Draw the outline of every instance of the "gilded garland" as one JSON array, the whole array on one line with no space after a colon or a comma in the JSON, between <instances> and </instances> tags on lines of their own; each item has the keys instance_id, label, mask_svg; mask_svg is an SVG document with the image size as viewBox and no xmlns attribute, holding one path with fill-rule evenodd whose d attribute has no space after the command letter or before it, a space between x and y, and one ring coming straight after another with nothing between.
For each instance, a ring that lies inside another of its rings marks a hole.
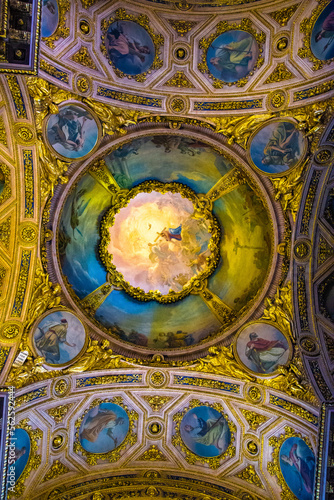
<instances>
[{"instance_id":1,"label":"gilded garland","mask_svg":"<svg viewBox=\"0 0 334 500\"><path fill-rule=\"evenodd\" d=\"M123 290L138 300L144 301L155 300L161 303L171 303L181 299L191 293L197 293L198 288L214 270L218 264L220 256L219 250L220 232L218 223L205 202L188 187L179 183L165 183L150 180L142 183L130 190L115 190L112 206L103 218L100 226L101 238L99 253L102 261L109 273L109 281L113 286ZM161 220L177 220L177 227L161 227ZM206 247L204 251L196 244L200 233ZM136 220L136 227L130 229L128 220ZM170 277L171 267L175 270L172 281ZM130 248L132 244L136 247L132 253ZM184 265L180 264L181 259ZM131 282L127 281L127 276Z\"/></svg>"}]
</instances>

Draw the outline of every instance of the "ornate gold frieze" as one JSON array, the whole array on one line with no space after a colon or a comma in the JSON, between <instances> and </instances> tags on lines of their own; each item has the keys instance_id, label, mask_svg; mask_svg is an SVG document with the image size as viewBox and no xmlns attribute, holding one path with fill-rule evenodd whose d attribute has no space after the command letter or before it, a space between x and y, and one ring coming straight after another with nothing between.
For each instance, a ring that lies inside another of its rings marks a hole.
<instances>
[{"instance_id":1,"label":"ornate gold frieze","mask_svg":"<svg viewBox=\"0 0 334 500\"><path fill-rule=\"evenodd\" d=\"M51 480L69 472L70 469L59 460L57 458L53 463L50 468L44 476L42 480L43 482Z\"/></svg>"},{"instance_id":2,"label":"ornate gold frieze","mask_svg":"<svg viewBox=\"0 0 334 500\"><path fill-rule=\"evenodd\" d=\"M143 454L139 456L137 460L140 461L166 461L167 459L161 450L155 445L151 445Z\"/></svg>"},{"instance_id":3,"label":"ornate gold frieze","mask_svg":"<svg viewBox=\"0 0 334 500\"><path fill-rule=\"evenodd\" d=\"M38 448L38 442L43 436L43 432L39 429L33 429L29 423L29 419L24 419L17 424L15 428L24 430L28 433L30 440L30 448L29 457L25 467L19 478L16 481L15 485L13 489L9 488L8 493L8 498L12 498L14 497L21 498L25 490L25 481L33 470L38 469L41 463L41 456L37 454Z\"/></svg>"},{"instance_id":4,"label":"ornate gold frieze","mask_svg":"<svg viewBox=\"0 0 334 500\"><path fill-rule=\"evenodd\" d=\"M47 410L48 414L52 417L57 424L63 421L63 420L73 405L74 404L67 404L63 405L59 405L55 407L51 408Z\"/></svg>"},{"instance_id":5,"label":"ornate gold frieze","mask_svg":"<svg viewBox=\"0 0 334 500\"><path fill-rule=\"evenodd\" d=\"M241 88L248 82L249 74L235 82L226 82L213 76L209 70L207 63L207 51L215 39L220 35L230 30L241 30L250 33L255 39L258 45L259 50L259 54L254 66L254 69L260 68L264 61L264 59L261 54L263 50L263 45L266 39L266 35L262 31L259 33L253 28L251 20L247 18L243 18L240 24L234 23L229 24L227 21L220 21L216 27L216 31L207 38L201 38L199 42L199 47L202 51L201 61L198 65L198 68L201 73L207 74L213 81L213 88L223 88L225 84L229 86L236 85Z\"/></svg>"},{"instance_id":6,"label":"ornate gold frieze","mask_svg":"<svg viewBox=\"0 0 334 500\"><path fill-rule=\"evenodd\" d=\"M283 444L285 440L291 437L297 437L301 439L312 449L311 443L308 437L303 436L292 428L286 425L284 429L285 432L278 437L274 436L270 437L269 441L269 445L273 448L272 457L272 461L267 463L267 469L271 475L275 476L280 487L282 488L281 495L282 500L295 500L296 498L289 488L284 478L280 465L280 449Z\"/></svg>"},{"instance_id":7,"label":"ornate gold frieze","mask_svg":"<svg viewBox=\"0 0 334 500\"><path fill-rule=\"evenodd\" d=\"M286 8L281 9L277 11L272 12L269 14L279 25L283 27L287 25L291 18L298 8L300 4L295 4L291 6Z\"/></svg>"},{"instance_id":8,"label":"ornate gold frieze","mask_svg":"<svg viewBox=\"0 0 334 500\"><path fill-rule=\"evenodd\" d=\"M69 74L62 70L54 66L46 61L42 59L40 61L40 69L44 71L48 74L65 83L69 83Z\"/></svg>"},{"instance_id":9,"label":"ornate gold frieze","mask_svg":"<svg viewBox=\"0 0 334 500\"><path fill-rule=\"evenodd\" d=\"M75 433L75 440L73 446L74 452L85 456L89 465L96 465L98 459L107 460L110 462L116 462L120 459L121 451L130 446L134 445L137 441L137 435L134 431L135 423L138 419L138 414L133 410L129 410L127 406L123 402L122 397L116 397L109 399L97 399L92 402L90 406L86 409L82 415L75 423L76 432ZM122 407L127 414L129 421L129 429L127 434L123 441L114 449L105 453L91 453L85 450L82 446L79 437L79 432L83 419L90 410L100 405L102 403L112 403Z\"/></svg>"},{"instance_id":10,"label":"ornate gold frieze","mask_svg":"<svg viewBox=\"0 0 334 500\"><path fill-rule=\"evenodd\" d=\"M312 175L308 189L307 196L305 202L301 223L300 228L300 232L305 235L308 235L309 231L309 225L312 213L313 206L318 186L322 173L321 171L313 171Z\"/></svg>"},{"instance_id":11,"label":"ornate gold frieze","mask_svg":"<svg viewBox=\"0 0 334 500\"><path fill-rule=\"evenodd\" d=\"M188 88L196 88L193 84L187 77L183 71L177 71L171 78L164 83L164 85L169 87Z\"/></svg>"},{"instance_id":12,"label":"ornate gold frieze","mask_svg":"<svg viewBox=\"0 0 334 500\"><path fill-rule=\"evenodd\" d=\"M261 480L256 471L253 465L248 465L248 466L235 475L237 476L237 477L245 481L258 487L259 488L264 489L264 487Z\"/></svg>"},{"instance_id":13,"label":"ornate gold frieze","mask_svg":"<svg viewBox=\"0 0 334 500\"><path fill-rule=\"evenodd\" d=\"M10 170L8 166L2 163L0 163L0 181L5 184L4 185L3 189L0 195L0 204L4 203L5 201L11 197L12 193L11 187L11 183Z\"/></svg>"},{"instance_id":14,"label":"ornate gold frieze","mask_svg":"<svg viewBox=\"0 0 334 500\"><path fill-rule=\"evenodd\" d=\"M268 420L268 417L265 417L265 416L250 410L242 409L241 410L241 411L247 421L249 425L250 429L254 430L254 431L258 429L258 427Z\"/></svg>"},{"instance_id":15,"label":"ornate gold frieze","mask_svg":"<svg viewBox=\"0 0 334 500\"><path fill-rule=\"evenodd\" d=\"M269 403L277 407L283 408L287 411L297 416L302 418L311 423L318 426L318 417L309 411L297 404L283 399L277 396L270 394Z\"/></svg>"},{"instance_id":16,"label":"ornate gold frieze","mask_svg":"<svg viewBox=\"0 0 334 500\"><path fill-rule=\"evenodd\" d=\"M173 28L177 33L178 35L182 37L188 34L188 32L192 30L198 23L194 21L190 21L178 20L169 19L168 21Z\"/></svg>"},{"instance_id":17,"label":"ornate gold frieze","mask_svg":"<svg viewBox=\"0 0 334 500\"><path fill-rule=\"evenodd\" d=\"M269 77L265 80L264 84L276 83L293 78L294 76L290 70L286 67L285 63L278 63L276 67L272 72Z\"/></svg>"},{"instance_id":18,"label":"ornate gold frieze","mask_svg":"<svg viewBox=\"0 0 334 500\"><path fill-rule=\"evenodd\" d=\"M68 37L70 33L70 28L66 26L66 17L67 13L70 9L70 0L58 0L57 2L59 19L58 21L58 25L55 31L48 37L42 37L42 41L49 47L54 50L55 46L55 42L59 40L59 38L64 38L64 39Z\"/></svg>"},{"instance_id":19,"label":"ornate gold frieze","mask_svg":"<svg viewBox=\"0 0 334 500\"><path fill-rule=\"evenodd\" d=\"M334 80L330 80L328 81L306 89L294 92L293 97L295 102L312 97L319 95L321 95L325 93L330 92L334 89Z\"/></svg>"},{"instance_id":20,"label":"ornate gold frieze","mask_svg":"<svg viewBox=\"0 0 334 500\"><path fill-rule=\"evenodd\" d=\"M3 294L3 290L5 279L7 273L7 269L0 265L0 298L2 298Z\"/></svg>"},{"instance_id":21,"label":"ornate gold frieze","mask_svg":"<svg viewBox=\"0 0 334 500\"><path fill-rule=\"evenodd\" d=\"M181 411L173 415L173 422L175 422L175 433L172 437L172 443L175 447L180 448L184 455L187 462L192 465L196 464L197 462L208 465L211 469L216 469L220 467L222 460L235 455L236 449L233 444L235 440L234 434L236 431L236 427L234 423L229 420L222 405L217 402L211 404L207 402L202 402L196 399L194 399L189 402L189 406ZM180 428L183 418L188 411L199 406L204 406L212 408L221 414L227 423L229 428L231 437L229 444L224 453L215 457L202 457L192 452L184 443L181 436Z\"/></svg>"},{"instance_id":22,"label":"ornate gold frieze","mask_svg":"<svg viewBox=\"0 0 334 500\"><path fill-rule=\"evenodd\" d=\"M17 397L16 396L15 403L15 407L18 408L24 404L29 403L29 402L42 397L47 396L47 387L45 386L46 387L41 387ZM7 383L12 382L9 380L7 380ZM14 384L9 384L12 385Z\"/></svg>"},{"instance_id":23,"label":"ornate gold frieze","mask_svg":"<svg viewBox=\"0 0 334 500\"><path fill-rule=\"evenodd\" d=\"M8 146L6 129L5 126L3 116L0 116L0 143L7 147Z\"/></svg>"},{"instance_id":24,"label":"ornate gold frieze","mask_svg":"<svg viewBox=\"0 0 334 500\"><path fill-rule=\"evenodd\" d=\"M25 218L34 218L34 177L33 158L31 150L23 150L24 175L25 197Z\"/></svg>"},{"instance_id":25,"label":"ornate gold frieze","mask_svg":"<svg viewBox=\"0 0 334 500\"><path fill-rule=\"evenodd\" d=\"M16 76L12 75L7 75L6 77L9 88L11 92L16 112L17 118L20 119L27 119L27 114L20 87Z\"/></svg>"},{"instance_id":26,"label":"ornate gold frieze","mask_svg":"<svg viewBox=\"0 0 334 500\"><path fill-rule=\"evenodd\" d=\"M143 399L149 404L153 411L160 411L163 406L172 399L172 398L168 396L154 395L152 396L142 396Z\"/></svg>"},{"instance_id":27,"label":"ornate gold frieze","mask_svg":"<svg viewBox=\"0 0 334 500\"><path fill-rule=\"evenodd\" d=\"M12 317L19 317L21 316L28 282L30 266L31 256L31 250L22 250L21 254L21 258L20 269L16 287L16 292L13 306L11 314Z\"/></svg>"},{"instance_id":28,"label":"ornate gold frieze","mask_svg":"<svg viewBox=\"0 0 334 500\"><path fill-rule=\"evenodd\" d=\"M321 235L320 234L318 251L317 262L318 266L322 265L326 260L334 254L334 250L333 246L329 244L325 238ZM0 231L1 233L1 228Z\"/></svg>"},{"instance_id":29,"label":"ornate gold frieze","mask_svg":"<svg viewBox=\"0 0 334 500\"><path fill-rule=\"evenodd\" d=\"M10 352L11 347L7 347L1 346L0 349L0 374L4 367L7 359Z\"/></svg>"},{"instance_id":30,"label":"ornate gold frieze","mask_svg":"<svg viewBox=\"0 0 334 500\"><path fill-rule=\"evenodd\" d=\"M163 65L163 62L161 58L161 52L160 47L165 43L162 34L156 34L151 27L149 17L144 14L140 14L137 18L135 15L127 13L124 8L120 8L115 11L114 17L110 17L109 19L102 19L101 24L102 38L101 51L107 58L107 51L105 45L105 39L109 26L117 20L124 20L131 21L138 24L144 28L151 38L155 49L155 56L151 66L147 71L136 75L132 75L126 74L118 69L110 59L108 58L109 63L113 68L116 75L121 78L126 77L130 79L132 78L139 82L144 82L148 73L152 70L160 69Z\"/></svg>"},{"instance_id":31,"label":"ornate gold frieze","mask_svg":"<svg viewBox=\"0 0 334 500\"><path fill-rule=\"evenodd\" d=\"M83 66L88 67L94 70L98 69L97 68L97 67L87 48L88 47L82 46L72 57L71 59L75 62Z\"/></svg>"},{"instance_id":32,"label":"ornate gold frieze","mask_svg":"<svg viewBox=\"0 0 334 500\"><path fill-rule=\"evenodd\" d=\"M12 219L10 215L5 221L0 224L0 241L1 243L5 248L7 251L9 248L10 243L11 227L11 223Z\"/></svg>"}]
</instances>

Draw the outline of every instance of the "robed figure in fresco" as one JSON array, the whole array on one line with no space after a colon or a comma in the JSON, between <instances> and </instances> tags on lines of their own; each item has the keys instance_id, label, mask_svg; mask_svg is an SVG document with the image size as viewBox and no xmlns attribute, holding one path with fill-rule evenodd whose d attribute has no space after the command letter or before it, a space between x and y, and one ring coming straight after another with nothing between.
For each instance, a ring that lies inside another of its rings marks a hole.
<instances>
[{"instance_id":1,"label":"robed figure in fresco","mask_svg":"<svg viewBox=\"0 0 334 500\"><path fill-rule=\"evenodd\" d=\"M252 51L253 39L251 35L242 33L242 37L240 40L231 42L227 44L216 47L215 56L210 59L210 63L221 73L221 79L224 80L231 81L236 80L248 73L248 66L249 62L253 57Z\"/></svg>"},{"instance_id":2,"label":"robed figure in fresco","mask_svg":"<svg viewBox=\"0 0 334 500\"><path fill-rule=\"evenodd\" d=\"M48 137L52 146L58 143L66 149L72 151L79 151L84 147L85 139L85 122L90 119L91 120L87 112L76 107L67 106L66 108L60 110L57 116L57 121L48 131Z\"/></svg>"},{"instance_id":3,"label":"robed figure in fresco","mask_svg":"<svg viewBox=\"0 0 334 500\"><path fill-rule=\"evenodd\" d=\"M117 447L118 444L117 439L113 434L113 430L118 426L124 424L124 418L118 417L114 411L106 409L99 408L97 414L88 417L80 434L80 439L85 439L91 442L96 442L100 434L103 429L107 429L107 434L114 442L114 447Z\"/></svg>"},{"instance_id":4,"label":"robed figure in fresco","mask_svg":"<svg viewBox=\"0 0 334 500\"><path fill-rule=\"evenodd\" d=\"M48 328L48 329L45 333L40 329L43 335L39 338L35 339L35 343L36 347L42 354L45 358L47 362L56 363L60 358L60 343L64 343L66 345L70 347L75 347L77 344L71 344L66 340L68 327L68 323L66 319L62 317L60 323L54 325Z\"/></svg>"},{"instance_id":5,"label":"robed figure in fresco","mask_svg":"<svg viewBox=\"0 0 334 500\"><path fill-rule=\"evenodd\" d=\"M323 52L333 43L334 39L334 10L332 10L323 22L321 30L316 34L315 38L315 42L317 43L322 39L326 39L328 40L323 49Z\"/></svg>"},{"instance_id":6,"label":"robed figure in fresco","mask_svg":"<svg viewBox=\"0 0 334 500\"><path fill-rule=\"evenodd\" d=\"M192 437L195 442L207 446L214 446L222 453L225 451L228 445L229 437L229 429L228 424L224 416L209 418L205 420L194 413L193 416L197 421L198 425L193 426L187 423L184 427L185 431L191 434Z\"/></svg>"},{"instance_id":7,"label":"robed figure in fresco","mask_svg":"<svg viewBox=\"0 0 334 500\"><path fill-rule=\"evenodd\" d=\"M265 164L293 166L298 160L300 155L298 136L298 132L292 123L285 122L283 123L279 123L273 131L271 136L267 144L264 149L264 156L261 163Z\"/></svg>"},{"instance_id":8,"label":"robed figure in fresco","mask_svg":"<svg viewBox=\"0 0 334 500\"><path fill-rule=\"evenodd\" d=\"M279 363L279 359L283 356L287 349L287 347L281 340L269 340L261 338L254 332L251 332L249 336L250 339L246 346L245 354L255 365L259 373L267 373L272 372Z\"/></svg>"},{"instance_id":9,"label":"robed figure in fresco","mask_svg":"<svg viewBox=\"0 0 334 500\"><path fill-rule=\"evenodd\" d=\"M314 459L310 459L310 456L305 459L297 453L298 444L294 443L291 448L288 456L283 454L280 458L285 463L291 466L293 471L295 472L294 476L299 482L299 493L301 493L303 489L310 495L310 499L313 492L314 468ZM312 462L311 468L308 466L307 459Z\"/></svg>"}]
</instances>

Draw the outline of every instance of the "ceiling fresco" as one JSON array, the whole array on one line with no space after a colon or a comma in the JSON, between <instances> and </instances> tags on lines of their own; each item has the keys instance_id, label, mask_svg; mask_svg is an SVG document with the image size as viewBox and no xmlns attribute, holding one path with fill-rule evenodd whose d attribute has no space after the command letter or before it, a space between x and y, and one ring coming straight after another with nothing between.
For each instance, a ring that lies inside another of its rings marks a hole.
<instances>
[{"instance_id":1,"label":"ceiling fresco","mask_svg":"<svg viewBox=\"0 0 334 500\"><path fill-rule=\"evenodd\" d=\"M98 0L49 0L41 2L19 2L41 21L39 55L38 73L11 72L11 63L3 58L0 39L0 66L10 71L0 75L0 407L4 423L3 395L15 401L15 421L8 419L8 498L27 500L120 500L157 498L191 500L329 500L331 491L333 422L326 417L333 404L334 336L334 195L333 0L291 1L193 0L185 1L151 0L110 1ZM16 0L7 3L15 11Z\"/></svg>"}]
</instances>

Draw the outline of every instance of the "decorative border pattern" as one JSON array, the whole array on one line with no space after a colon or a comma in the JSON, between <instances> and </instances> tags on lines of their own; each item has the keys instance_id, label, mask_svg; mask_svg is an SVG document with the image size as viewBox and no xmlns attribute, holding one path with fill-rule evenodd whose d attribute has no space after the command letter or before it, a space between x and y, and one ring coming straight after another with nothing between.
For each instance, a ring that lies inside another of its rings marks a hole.
<instances>
[{"instance_id":1,"label":"decorative border pattern","mask_svg":"<svg viewBox=\"0 0 334 500\"><path fill-rule=\"evenodd\" d=\"M11 197L12 191L11 193L10 178L10 170L8 166L2 163L0 163L0 174L2 174L4 178L4 184L5 184L2 192L0 195L0 204L4 203L5 201Z\"/></svg>"},{"instance_id":2,"label":"decorative border pattern","mask_svg":"<svg viewBox=\"0 0 334 500\"><path fill-rule=\"evenodd\" d=\"M309 411L300 406L295 403L286 400L280 397L270 394L269 399L269 403L292 413L306 420L316 426L318 426L318 417Z\"/></svg>"},{"instance_id":3,"label":"decorative border pattern","mask_svg":"<svg viewBox=\"0 0 334 500\"><path fill-rule=\"evenodd\" d=\"M263 99L257 99L253 100L245 100L237 101L239 100L229 101L216 101L218 102L212 101L198 101L194 102L194 111L213 111L230 110L249 109L253 109L262 108L263 103Z\"/></svg>"},{"instance_id":4,"label":"decorative border pattern","mask_svg":"<svg viewBox=\"0 0 334 500\"><path fill-rule=\"evenodd\" d=\"M32 150L23 150L24 173L24 177L25 199L25 218L34 218L34 178L33 159Z\"/></svg>"},{"instance_id":5,"label":"decorative border pattern","mask_svg":"<svg viewBox=\"0 0 334 500\"><path fill-rule=\"evenodd\" d=\"M185 458L188 463L192 465L198 462L205 464L207 463L211 469L216 469L219 467L222 460L228 457L232 457L236 454L236 449L233 445L235 438L234 434L236 431L236 425L228 419L228 417L224 411L224 407L219 403L202 402L196 399L194 399L189 402L189 406L183 409L184 410L173 415L173 420L175 423L175 433L172 437L172 444L176 447L180 447L185 454ZM180 426L183 418L188 411L194 408L203 406L206 406L214 409L223 415L229 427L231 435L231 441L224 453L217 457L201 457L190 451L188 447L185 446L181 437L180 430Z\"/></svg>"},{"instance_id":6,"label":"decorative border pattern","mask_svg":"<svg viewBox=\"0 0 334 500\"><path fill-rule=\"evenodd\" d=\"M198 65L198 68L201 73L206 74L213 80L213 88L221 88L225 85L231 86L233 85L237 85L237 87L242 87L247 83L249 76L253 75L254 70L259 68L264 64L264 59L261 55L263 49L263 45L266 39L266 36L264 32L257 33L255 29L252 26L251 19L243 18L240 24L234 23L230 24L226 21L219 22L216 27L216 31L207 38L203 37L199 42L199 47L202 51L201 61ZM233 82L226 82L213 76L208 67L207 62L207 53L209 48L215 39L220 35L231 30L241 30L250 33L255 39L258 44L259 52L258 58L253 68L245 77Z\"/></svg>"},{"instance_id":7,"label":"decorative border pattern","mask_svg":"<svg viewBox=\"0 0 334 500\"><path fill-rule=\"evenodd\" d=\"M102 376L88 377L80 378L76 380L76 388L90 387L100 385L119 384L138 383L142 383L142 374L118 374L116 375L110 375Z\"/></svg>"},{"instance_id":8,"label":"decorative border pattern","mask_svg":"<svg viewBox=\"0 0 334 500\"><path fill-rule=\"evenodd\" d=\"M313 53L311 47L311 37L314 26L318 18L321 13L330 2L332 0L318 0L319 4L313 11L311 17L303 20L300 26L300 32L305 34L303 41L303 47L298 49L298 55L302 58L308 58L313 64L312 70L318 70L322 68L325 64L330 64L334 61L334 57L330 59L326 60L321 60L316 57Z\"/></svg>"},{"instance_id":9,"label":"decorative border pattern","mask_svg":"<svg viewBox=\"0 0 334 500\"><path fill-rule=\"evenodd\" d=\"M162 108L162 99L155 98L151 97L137 95L124 92L117 91L103 86L97 86L97 95L103 97L111 99L122 102L126 102L128 103L157 108Z\"/></svg>"},{"instance_id":10,"label":"decorative border pattern","mask_svg":"<svg viewBox=\"0 0 334 500\"><path fill-rule=\"evenodd\" d=\"M32 252L29 250L22 250L21 257L21 261L19 274L18 278L17 283L16 293L13 306L12 313L11 312L12 317L20 317L22 312L23 305L25 297L26 288L28 283L31 255Z\"/></svg>"},{"instance_id":11,"label":"decorative border pattern","mask_svg":"<svg viewBox=\"0 0 334 500\"><path fill-rule=\"evenodd\" d=\"M164 44L164 37L160 34L155 34L150 25L148 16L141 14L137 17L134 15L126 13L126 9L120 8L115 11L115 16L108 19L103 19L101 22L101 29L102 33L101 37L102 41L100 48L101 52L106 56L116 75L120 78L126 77L130 79L134 79L138 82L145 82L147 75L153 70L161 69L163 62L159 55L161 55L160 46ZM105 41L106 33L110 25L118 20L125 20L135 22L144 28L150 36L155 48L155 57L151 66L147 71L136 75L129 75L119 70L109 58L107 54L107 50L105 46Z\"/></svg>"},{"instance_id":12,"label":"decorative border pattern","mask_svg":"<svg viewBox=\"0 0 334 500\"><path fill-rule=\"evenodd\" d=\"M159 181L150 180L140 184L128 191L124 190L119 190L114 193L113 206L110 208L102 219L100 228L101 238L99 249L99 255L104 265L110 274L109 282L115 286L120 287L130 295L136 299L142 301L156 300L161 303L171 303L181 299L199 288L200 284L209 276L210 276L218 264L220 255L219 249L220 235L220 230L218 222L212 213L198 197L194 191L188 187L180 183L163 183ZM110 240L109 228L114 224L116 214L123 208L127 206L131 199L132 199L140 193L150 193L156 191L162 193L170 192L179 194L192 202L196 211L201 217L209 220L210 224L209 230L212 235L209 242L209 247L211 254L208 258L208 263L205 269L198 274L194 276L185 284L180 292L171 291L167 294L163 295L157 290L145 293L141 288L132 286L129 282L126 282L122 274L118 271L112 261L113 257L108 251Z\"/></svg>"},{"instance_id":13,"label":"decorative border pattern","mask_svg":"<svg viewBox=\"0 0 334 500\"><path fill-rule=\"evenodd\" d=\"M123 397L115 397L110 399L96 399L85 411L82 415L75 423L76 432L75 433L75 441L73 447L75 453L80 453L87 458L87 463L90 465L96 465L98 459L107 460L110 462L115 462L119 460L121 451L128 445L134 445L137 441L137 436L133 431L135 423L138 419L138 414L133 410L129 410L127 406L123 402ZM102 403L112 403L118 405L124 409L128 416L129 420L129 429L126 436L120 445L110 452L102 453L95 453L87 452L82 446L79 439L79 432L83 419L90 410L100 405Z\"/></svg>"},{"instance_id":14,"label":"decorative border pattern","mask_svg":"<svg viewBox=\"0 0 334 500\"><path fill-rule=\"evenodd\" d=\"M53 66L45 60L41 59L40 64L40 69L42 70L49 75L65 83L69 83L69 74L64 71L57 68Z\"/></svg>"},{"instance_id":15,"label":"decorative border pattern","mask_svg":"<svg viewBox=\"0 0 334 500\"><path fill-rule=\"evenodd\" d=\"M309 231L309 224L312 212L313 205L318 186L320 178L322 174L320 171L315 170L312 175L308 190L307 196L305 202L301 223L300 230L300 234L308 235Z\"/></svg>"},{"instance_id":16,"label":"decorative border pattern","mask_svg":"<svg viewBox=\"0 0 334 500\"><path fill-rule=\"evenodd\" d=\"M42 430L38 429L33 430L31 426L28 423L28 419L21 420L17 426L16 424L16 429L21 429L25 430L28 434L30 439L30 444L31 446L28 461L21 475L17 481L14 488L14 492L8 490L8 497L10 498L14 496L22 498L22 495L25 489L24 483L27 477L29 476L33 469L37 469L41 463L41 456L37 454L38 446L38 440L42 439L43 435Z\"/></svg>"},{"instance_id":17,"label":"decorative border pattern","mask_svg":"<svg viewBox=\"0 0 334 500\"><path fill-rule=\"evenodd\" d=\"M222 391L225 391L237 394L241 393L240 392L240 385L235 383L226 382L198 377L185 376L181 375L174 375L174 384L178 385L182 385L208 388L215 389Z\"/></svg>"},{"instance_id":18,"label":"decorative border pattern","mask_svg":"<svg viewBox=\"0 0 334 500\"><path fill-rule=\"evenodd\" d=\"M16 76L12 75L7 75L6 77L8 85L12 95L13 101L15 107L16 113L18 119L27 119L27 114L21 90Z\"/></svg>"},{"instance_id":19,"label":"decorative border pattern","mask_svg":"<svg viewBox=\"0 0 334 500\"><path fill-rule=\"evenodd\" d=\"M284 429L285 433L280 435L279 437L273 436L269 439L269 444L273 449L272 457L273 461L267 463L267 469L271 475L276 476L278 484L280 485L282 489L281 496L282 500L296 500L297 498L291 491L286 482L280 468L279 459L279 455L280 449L283 444L285 440L291 437L297 437L303 440L308 447L313 451L311 443L308 437L304 437L299 433L290 427L286 425Z\"/></svg>"}]
</instances>

